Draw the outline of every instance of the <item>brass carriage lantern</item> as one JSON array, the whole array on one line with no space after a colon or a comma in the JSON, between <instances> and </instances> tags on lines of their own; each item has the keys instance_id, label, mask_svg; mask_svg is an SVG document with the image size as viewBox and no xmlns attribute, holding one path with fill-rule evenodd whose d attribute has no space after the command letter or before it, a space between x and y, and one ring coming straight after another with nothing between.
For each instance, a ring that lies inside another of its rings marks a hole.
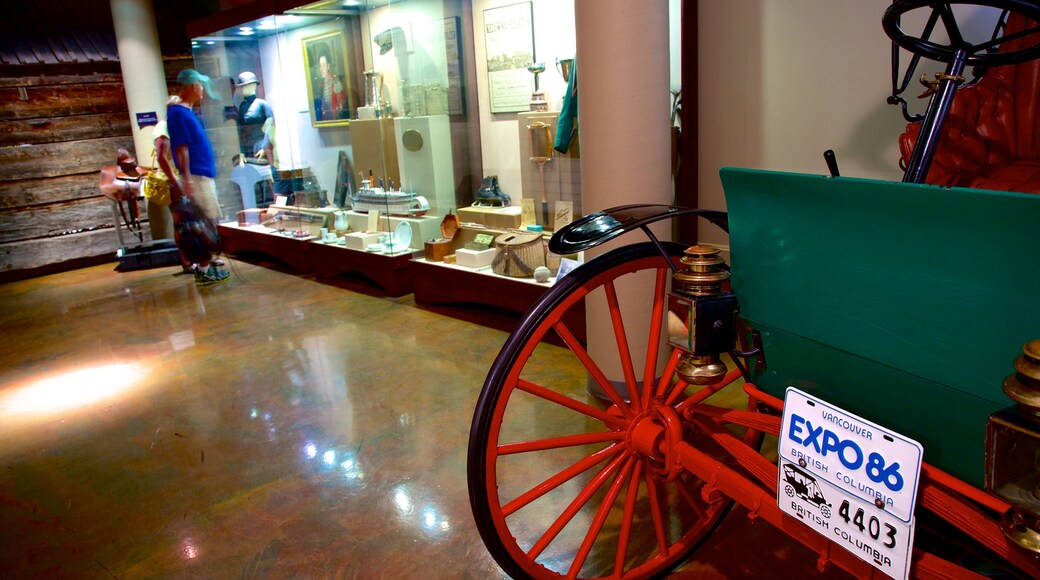
<instances>
[{"instance_id":1,"label":"brass carriage lantern","mask_svg":"<svg viewBox=\"0 0 1040 580\"><path fill-rule=\"evenodd\" d=\"M987 427L986 454L986 486L989 491L1009 502L1013 507L1003 518L1001 528L1007 538L1026 549L1040 553L1040 338L1025 344L1022 355L1014 361L1015 373L1004 379L1003 390L1018 405L991 414Z\"/></svg>"},{"instance_id":2,"label":"brass carriage lantern","mask_svg":"<svg viewBox=\"0 0 1040 580\"><path fill-rule=\"evenodd\" d=\"M733 293L723 288L730 275L718 248L707 246L694 246L687 249L681 261L684 267L673 274L672 290L669 294L670 300L668 332L669 345L684 351L676 370L677 374L688 383L698 385L712 384L726 375L727 367L719 355L733 350L736 342L736 325L737 301Z\"/></svg>"}]
</instances>

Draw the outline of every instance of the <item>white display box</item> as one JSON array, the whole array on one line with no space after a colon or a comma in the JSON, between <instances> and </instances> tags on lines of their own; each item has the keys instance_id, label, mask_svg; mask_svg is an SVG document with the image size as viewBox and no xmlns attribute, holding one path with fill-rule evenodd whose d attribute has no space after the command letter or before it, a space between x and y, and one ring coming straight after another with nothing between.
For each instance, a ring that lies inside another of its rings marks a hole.
<instances>
[{"instance_id":1,"label":"white display box","mask_svg":"<svg viewBox=\"0 0 1040 580\"><path fill-rule=\"evenodd\" d=\"M471 222L495 228L517 229L521 226L522 216L522 209L519 205L499 208L481 207L460 207L456 212L461 222Z\"/></svg>"},{"instance_id":2,"label":"white display box","mask_svg":"<svg viewBox=\"0 0 1040 580\"><path fill-rule=\"evenodd\" d=\"M491 265L496 252L492 247L486 250L479 250L460 249L455 252L457 265L473 268L478 268Z\"/></svg>"},{"instance_id":3,"label":"white display box","mask_svg":"<svg viewBox=\"0 0 1040 580\"><path fill-rule=\"evenodd\" d=\"M408 223L412 230L412 236L411 247L415 249L422 249L425 240L441 237L440 226L443 217L428 215L415 217L391 216L388 221L385 215L380 215L378 222L378 228L380 232L393 232L402 221ZM345 213L351 230L361 233L365 232L368 226L368 213L350 210Z\"/></svg>"},{"instance_id":4,"label":"white display box","mask_svg":"<svg viewBox=\"0 0 1040 580\"><path fill-rule=\"evenodd\" d=\"M447 114L413 117L398 117L394 119L398 161L403 188L426 197L434 214L443 215L452 210L456 205L454 171L452 152L451 125ZM405 132L420 137L416 141L418 148L406 148L403 142Z\"/></svg>"},{"instance_id":5,"label":"white display box","mask_svg":"<svg viewBox=\"0 0 1040 580\"><path fill-rule=\"evenodd\" d=\"M357 250L366 250L367 246L370 244L378 243L380 234L376 233L358 232L353 232L345 235L345 247Z\"/></svg>"}]
</instances>

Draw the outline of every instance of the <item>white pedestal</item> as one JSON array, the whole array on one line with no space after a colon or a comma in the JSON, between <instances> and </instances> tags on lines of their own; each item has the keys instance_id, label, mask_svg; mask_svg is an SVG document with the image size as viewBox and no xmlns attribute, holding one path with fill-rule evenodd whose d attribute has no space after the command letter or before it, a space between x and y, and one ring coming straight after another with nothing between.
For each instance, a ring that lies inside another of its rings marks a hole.
<instances>
[{"instance_id":1,"label":"white pedestal","mask_svg":"<svg viewBox=\"0 0 1040 580\"><path fill-rule=\"evenodd\" d=\"M432 115L420 117L399 117L394 119L399 167L404 190L423 195L430 203L431 213L443 215L455 208L455 183L449 119L447 115Z\"/></svg>"}]
</instances>

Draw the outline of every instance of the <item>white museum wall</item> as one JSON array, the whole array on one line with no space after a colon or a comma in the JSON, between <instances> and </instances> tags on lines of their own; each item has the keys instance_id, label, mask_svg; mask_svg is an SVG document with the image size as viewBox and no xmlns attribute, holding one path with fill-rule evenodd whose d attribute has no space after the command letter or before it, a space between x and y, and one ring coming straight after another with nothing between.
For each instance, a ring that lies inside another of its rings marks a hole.
<instances>
[{"instance_id":1,"label":"white museum wall","mask_svg":"<svg viewBox=\"0 0 1040 580\"><path fill-rule=\"evenodd\" d=\"M899 181L897 138L907 125L897 107L885 104L891 86L890 43L880 24L889 0L836 1L832 0L734 0L700 2L698 16L699 117L698 168L699 207L714 209L726 209L718 171L727 166L822 174L828 173L822 155L825 150L834 149L842 175ZM703 221L699 233L701 242L727 247L725 234ZM918 73L942 71L941 64L923 61ZM908 101L921 92L911 87Z\"/></svg>"},{"instance_id":2,"label":"white museum wall","mask_svg":"<svg viewBox=\"0 0 1040 580\"><path fill-rule=\"evenodd\" d=\"M264 38L260 42L260 58L263 69L263 79L267 80L263 90L266 100L271 104L275 114L277 156L280 170L309 167L330 201L334 198L339 151L345 150L352 156L349 127L342 126L313 128L311 118L307 90L302 39L342 29L342 23L336 19L327 22Z\"/></svg>"},{"instance_id":3,"label":"white museum wall","mask_svg":"<svg viewBox=\"0 0 1040 580\"><path fill-rule=\"evenodd\" d=\"M396 46L381 56L374 41L367 40L362 43L366 70L375 70L383 75L384 96L388 97L396 117L402 113L402 83L439 83L447 87L448 81L447 61L443 46L429 42L438 27L442 29L445 16L443 3L439 0L395 0L386 6L363 12L361 18L363 36L373 40L380 33L400 27L408 49Z\"/></svg>"},{"instance_id":4,"label":"white museum wall","mask_svg":"<svg viewBox=\"0 0 1040 580\"><path fill-rule=\"evenodd\" d=\"M484 31L484 10L516 4L517 0L473 0L474 44L478 98L483 169L485 175L498 175L501 187L511 198L514 205L520 205L521 179L521 164L531 162L521 157L517 113L491 113L488 84L486 47ZM546 65L546 72L539 75L539 89L544 91L551 111L559 112L567 84L556 70L556 59L575 58L574 0L532 0L536 59Z\"/></svg>"}]
</instances>

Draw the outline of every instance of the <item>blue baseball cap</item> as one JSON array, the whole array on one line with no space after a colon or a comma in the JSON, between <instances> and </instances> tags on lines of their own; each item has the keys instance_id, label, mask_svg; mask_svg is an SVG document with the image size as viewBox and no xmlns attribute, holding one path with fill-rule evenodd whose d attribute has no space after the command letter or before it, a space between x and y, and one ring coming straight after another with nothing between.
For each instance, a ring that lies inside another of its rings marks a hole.
<instances>
[{"instance_id":1,"label":"blue baseball cap","mask_svg":"<svg viewBox=\"0 0 1040 580\"><path fill-rule=\"evenodd\" d=\"M178 84L183 86L192 85L197 82L201 84L210 98L217 101L221 100L221 96L215 91L211 82L210 77L204 75L193 69L184 69L178 74L177 79Z\"/></svg>"}]
</instances>

